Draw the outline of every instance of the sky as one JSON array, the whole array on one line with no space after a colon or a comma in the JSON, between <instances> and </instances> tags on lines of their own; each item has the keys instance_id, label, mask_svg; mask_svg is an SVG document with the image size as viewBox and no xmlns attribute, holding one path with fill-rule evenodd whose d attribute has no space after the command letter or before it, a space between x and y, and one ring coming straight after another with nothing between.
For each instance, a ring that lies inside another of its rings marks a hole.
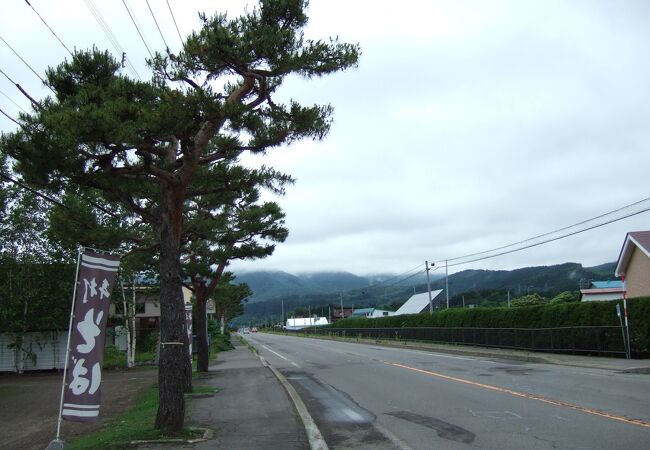
<instances>
[{"instance_id":1,"label":"sky","mask_svg":"<svg viewBox=\"0 0 650 450\"><path fill-rule=\"evenodd\" d=\"M360 45L362 53L358 68L317 79L289 78L279 92L281 100L294 99L304 104L331 104L335 110L331 132L322 142L304 141L271 151L262 158L243 155L242 163L252 166L266 164L297 178L284 197L267 197L283 206L290 235L268 259L233 263L234 271L281 270L288 272L345 271L357 274L402 273L434 261L438 269L448 263L449 273L467 269L511 270L518 267L576 262L590 267L617 259L627 231L650 230L650 211L603 226L599 224L650 208L650 82L650 2L640 1L403 0L398 2L311 0L305 36L311 39L335 38ZM148 53L121 0L69 0L65 2L30 0L31 4L70 49L103 48L119 55L90 11L95 6L142 79L151 77L144 61ZM0 20L0 35L40 75L69 55L24 0L6 0ZM180 39L199 27L198 12L226 11L233 18L256 3L243 1L147 0L172 52L180 49ZM44 98L50 92L5 44L0 41L0 69L35 97ZM152 49L164 51L164 45L145 0L126 1ZM14 118L30 104L10 81L0 74L0 108ZM478 261L474 260L554 239L549 243ZM0 115L0 131L11 132L16 125ZM520 245L482 253L523 241Z\"/></svg>"}]
</instances>

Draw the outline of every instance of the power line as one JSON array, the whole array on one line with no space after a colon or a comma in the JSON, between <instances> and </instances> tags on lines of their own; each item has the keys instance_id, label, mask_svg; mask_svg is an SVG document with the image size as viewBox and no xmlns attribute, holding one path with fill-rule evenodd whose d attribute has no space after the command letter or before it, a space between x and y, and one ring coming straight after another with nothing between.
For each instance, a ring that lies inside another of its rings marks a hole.
<instances>
[{"instance_id":1,"label":"power line","mask_svg":"<svg viewBox=\"0 0 650 450\"><path fill-rule=\"evenodd\" d=\"M160 28L156 18L152 9L151 8L148 0L145 0L148 8L151 14L156 26L168 52L169 52L169 47Z\"/></svg>"},{"instance_id":2,"label":"power line","mask_svg":"<svg viewBox=\"0 0 650 450\"><path fill-rule=\"evenodd\" d=\"M24 189L25 189L50 202L66 209L70 208L59 201L36 190L9 176L1 172L0 173L0 177L1 177L19 186Z\"/></svg>"},{"instance_id":3,"label":"power line","mask_svg":"<svg viewBox=\"0 0 650 450\"><path fill-rule=\"evenodd\" d=\"M418 270L418 271L411 275L396 281L395 282L388 285L384 286L384 288L388 288L399 284L412 278L423 273L424 271L424 269L420 270Z\"/></svg>"},{"instance_id":4,"label":"power line","mask_svg":"<svg viewBox=\"0 0 650 450\"><path fill-rule=\"evenodd\" d=\"M54 94L56 94L52 88L52 87L48 85L46 81L37 73L29 63L19 55L10 44L8 44L6 40L1 36L0 37L0 41L1 39L23 63L41 80L43 84L49 88Z\"/></svg>"},{"instance_id":5,"label":"power line","mask_svg":"<svg viewBox=\"0 0 650 450\"><path fill-rule=\"evenodd\" d=\"M154 58L153 54L150 49L148 44L140 29L140 28L129 8L125 0L121 0L124 5L140 37L152 59Z\"/></svg>"},{"instance_id":6,"label":"power line","mask_svg":"<svg viewBox=\"0 0 650 450\"><path fill-rule=\"evenodd\" d=\"M111 44L115 50L120 55L124 55L125 53L116 37L100 11L94 3L93 0L84 0L87 7ZM138 72L127 57L125 61L127 67L135 78L140 80L141 78Z\"/></svg>"},{"instance_id":7,"label":"power line","mask_svg":"<svg viewBox=\"0 0 650 450\"><path fill-rule=\"evenodd\" d=\"M59 37L47 23L42 17L36 10L28 0L24 0L31 8L45 25L55 37L68 52L71 56L74 56L72 52L69 49L63 42Z\"/></svg>"},{"instance_id":8,"label":"power line","mask_svg":"<svg viewBox=\"0 0 650 450\"><path fill-rule=\"evenodd\" d=\"M494 252L500 250L529 242L537 239L555 234L559 232L567 230L596 220L622 211L649 201L650 198L646 198L616 209L582 221L545 233L520 241L488 250L469 254L463 256L445 259L434 262L438 264L450 261L454 261L480 255Z\"/></svg>"},{"instance_id":9,"label":"power line","mask_svg":"<svg viewBox=\"0 0 650 450\"><path fill-rule=\"evenodd\" d=\"M180 32L172 10L168 0L166 0L167 5L172 18L180 40L181 44L183 44L183 39Z\"/></svg>"},{"instance_id":10,"label":"power line","mask_svg":"<svg viewBox=\"0 0 650 450\"><path fill-rule=\"evenodd\" d=\"M0 109L0 113L1 113L5 116L10 120L15 123L15 124L20 126L19 122L18 122L1 108Z\"/></svg>"},{"instance_id":11,"label":"power line","mask_svg":"<svg viewBox=\"0 0 650 450\"><path fill-rule=\"evenodd\" d=\"M19 186L24 189L34 193L44 199L50 202L66 209L70 209L68 206L53 198L36 190L13 178L1 172L0 173L0 177L4 178L9 181ZM78 196L83 200L93 206L105 213L119 220L119 218L116 214L103 207L94 201L84 197L85 196ZM0 109L0 111L5 112Z\"/></svg>"},{"instance_id":12,"label":"power line","mask_svg":"<svg viewBox=\"0 0 650 450\"><path fill-rule=\"evenodd\" d=\"M0 73L6 77L10 82L14 84L17 88L25 97L29 99L35 109L39 109L41 108L39 103L32 97L27 93L25 89L24 89L10 77L1 69L0 68Z\"/></svg>"},{"instance_id":13,"label":"power line","mask_svg":"<svg viewBox=\"0 0 650 450\"><path fill-rule=\"evenodd\" d=\"M1 90L0 89L0 94L4 96L6 98L16 106L24 112L27 113L27 111L23 108L16 102L14 100Z\"/></svg>"},{"instance_id":14,"label":"power line","mask_svg":"<svg viewBox=\"0 0 650 450\"><path fill-rule=\"evenodd\" d=\"M399 278L416 270L421 268L420 264L413 268L406 271L400 274L391 277L376 284L375 286L378 286L389 282L395 279ZM401 280L396 283L403 281Z\"/></svg>"},{"instance_id":15,"label":"power line","mask_svg":"<svg viewBox=\"0 0 650 450\"><path fill-rule=\"evenodd\" d=\"M520 251L555 241L588 231L597 228L634 216L645 212L650 211L650 207L619 217L588 227L569 233L556 237L522 247L515 249L498 253L496 254L470 260L448 265L447 267L452 267L456 266L484 260Z\"/></svg>"}]
</instances>

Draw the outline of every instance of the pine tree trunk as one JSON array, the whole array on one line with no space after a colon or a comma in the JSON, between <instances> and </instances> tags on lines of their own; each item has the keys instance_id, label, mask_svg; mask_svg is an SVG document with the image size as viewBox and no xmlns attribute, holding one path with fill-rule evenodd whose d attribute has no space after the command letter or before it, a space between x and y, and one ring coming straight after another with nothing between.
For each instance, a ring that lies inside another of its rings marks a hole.
<instances>
[{"instance_id":1,"label":"pine tree trunk","mask_svg":"<svg viewBox=\"0 0 650 450\"><path fill-rule=\"evenodd\" d=\"M159 406L156 418L155 427L168 434L173 435L181 431L183 427L185 410L184 393L187 383L187 367L190 363L185 342L185 314L180 273L180 226L182 202L175 201L174 195L163 187L163 209L159 226L160 234L160 300L161 317L160 322L161 343L159 369Z\"/></svg>"}]
</instances>

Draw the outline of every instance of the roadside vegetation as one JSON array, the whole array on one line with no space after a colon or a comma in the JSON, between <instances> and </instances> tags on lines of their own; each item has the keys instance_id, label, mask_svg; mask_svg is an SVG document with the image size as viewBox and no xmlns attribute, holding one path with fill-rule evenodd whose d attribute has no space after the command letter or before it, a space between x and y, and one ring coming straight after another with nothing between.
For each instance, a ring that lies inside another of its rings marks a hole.
<instances>
[{"instance_id":1,"label":"roadside vegetation","mask_svg":"<svg viewBox=\"0 0 650 450\"><path fill-rule=\"evenodd\" d=\"M446 327L485 328L543 328L593 326L620 326L620 320L617 314L616 303L622 308L622 301L596 302L574 302L564 303L559 301L529 306L482 308L471 308L463 309L457 308L437 310L434 314L426 314L392 316L373 319L369 318L350 318L339 321L326 327L335 329L348 328ZM631 350L638 355L650 355L650 297L628 299Z\"/></svg>"},{"instance_id":2,"label":"roadside vegetation","mask_svg":"<svg viewBox=\"0 0 650 450\"><path fill-rule=\"evenodd\" d=\"M133 408L121 415L111 420L101 431L72 440L67 448L75 450L88 449L118 449L129 447L129 442L140 440L193 439L201 436L203 431L184 428L180 434L168 435L154 427L154 421L159 405L158 386L156 382L138 398ZM211 337L209 364L216 362L219 353L233 349L230 339L230 335L227 330L223 335L218 333ZM108 346L105 351L104 362L104 369L126 370L126 354L114 346ZM136 364L153 363L155 358L155 352L151 350L136 352ZM191 398L193 394L210 394L216 392L214 388L207 388L194 385L187 398ZM196 354L193 358L194 378L199 380L205 372L196 371Z\"/></svg>"}]
</instances>

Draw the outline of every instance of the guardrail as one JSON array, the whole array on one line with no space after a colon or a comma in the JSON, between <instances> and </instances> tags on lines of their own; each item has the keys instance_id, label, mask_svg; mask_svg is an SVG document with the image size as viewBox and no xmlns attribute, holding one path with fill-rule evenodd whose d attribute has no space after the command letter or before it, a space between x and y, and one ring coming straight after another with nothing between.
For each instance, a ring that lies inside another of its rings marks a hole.
<instances>
[{"instance_id":1,"label":"guardrail","mask_svg":"<svg viewBox=\"0 0 650 450\"><path fill-rule=\"evenodd\" d=\"M625 357L626 353L622 326L581 326L575 327L541 328L441 328L427 327L395 328L324 328L316 327L299 330L298 332L316 335L356 338L384 339L399 341L419 341L439 343L445 343L535 351L580 354L592 354Z\"/></svg>"}]
</instances>

